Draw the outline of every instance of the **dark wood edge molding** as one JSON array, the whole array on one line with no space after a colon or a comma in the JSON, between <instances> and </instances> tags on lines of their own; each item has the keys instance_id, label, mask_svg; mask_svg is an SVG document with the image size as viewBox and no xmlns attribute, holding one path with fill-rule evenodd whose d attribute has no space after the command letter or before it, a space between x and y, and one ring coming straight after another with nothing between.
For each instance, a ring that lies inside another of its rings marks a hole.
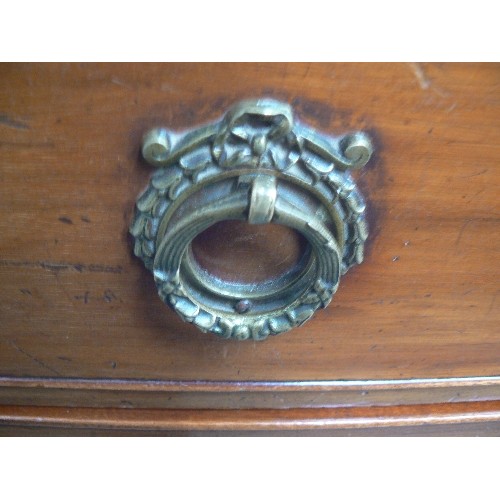
<instances>
[{"instance_id":1,"label":"dark wood edge molding","mask_svg":"<svg viewBox=\"0 0 500 500\"><path fill-rule=\"evenodd\" d=\"M332 407L405 405L500 400L500 376L483 377L426 379L323 381L300 381L268 382L264 381L244 382L132 380L0 377L0 405L105 407L112 408L230 409L283 408L323 408Z\"/></svg>"},{"instance_id":2,"label":"dark wood edge molding","mask_svg":"<svg viewBox=\"0 0 500 500\"><path fill-rule=\"evenodd\" d=\"M218 430L234 431L275 430L318 430L333 429L390 427L500 422L500 401L474 403L455 403L432 405L407 405L391 407L308 409L280 410L170 410L73 408L15 406L0 406L0 433L3 426L14 426L85 428L102 429L171 430L213 431Z\"/></svg>"}]
</instances>

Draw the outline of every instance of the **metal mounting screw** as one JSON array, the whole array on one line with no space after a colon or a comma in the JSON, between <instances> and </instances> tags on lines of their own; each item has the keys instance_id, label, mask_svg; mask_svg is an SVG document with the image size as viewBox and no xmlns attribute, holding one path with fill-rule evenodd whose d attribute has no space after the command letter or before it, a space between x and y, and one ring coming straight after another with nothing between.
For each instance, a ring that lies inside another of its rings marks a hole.
<instances>
[{"instance_id":1,"label":"metal mounting screw","mask_svg":"<svg viewBox=\"0 0 500 500\"><path fill-rule=\"evenodd\" d=\"M250 301L246 299L245 299L238 301L235 305L235 309L239 314L243 314L249 311L250 310L252 305Z\"/></svg>"}]
</instances>

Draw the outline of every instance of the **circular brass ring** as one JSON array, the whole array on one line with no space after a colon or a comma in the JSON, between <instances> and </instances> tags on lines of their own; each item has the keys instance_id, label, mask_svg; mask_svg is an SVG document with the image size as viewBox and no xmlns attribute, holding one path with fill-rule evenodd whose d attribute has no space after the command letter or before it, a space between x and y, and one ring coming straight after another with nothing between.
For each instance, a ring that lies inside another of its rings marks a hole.
<instances>
[{"instance_id":1,"label":"circular brass ring","mask_svg":"<svg viewBox=\"0 0 500 500\"><path fill-rule=\"evenodd\" d=\"M307 321L317 309L328 305L338 287L340 275L362 260L367 231L364 202L348 171L366 164L372 151L368 137L360 132L331 139L293 120L293 113L289 105L266 99L239 103L220 122L178 135L158 127L144 136L143 151L146 160L157 168L146 190L137 200L137 209L130 231L135 238L134 251L153 273L160 297L184 319L202 330L226 338L261 340L269 336L284 332ZM253 224L280 224L299 232L309 244L297 268L278 277L253 284L220 279L201 267L194 257L191 246L193 239L212 225L225 220L241 220Z\"/></svg>"},{"instance_id":2,"label":"circular brass ring","mask_svg":"<svg viewBox=\"0 0 500 500\"><path fill-rule=\"evenodd\" d=\"M339 248L332 233L324 222L313 217L312 209L306 205L308 195L301 196L305 208L300 209L293 207L286 199L292 195L301 197L296 192L285 194L286 186L282 186L283 196L278 196L270 223L283 224L301 233L308 241L310 249L301 267L297 273L275 279L263 284L249 285L225 282L203 270L197 265L190 251L190 244L197 235L215 223L225 220L247 220L251 207L252 197L246 186L238 183L238 177L211 184L203 193L229 191L226 195L213 202L205 203L204 196L194 201L189 197L178 209L183 214L169 225L156 251L153 270L160 297L169 304L186 320L191 322L204 331L209 331L225 338L234 337L241 340L249 338L260 340L271 334L280 333L305 322L320 307L326 307L339 283L341 254Z\"/></svg>"}]
</instances>

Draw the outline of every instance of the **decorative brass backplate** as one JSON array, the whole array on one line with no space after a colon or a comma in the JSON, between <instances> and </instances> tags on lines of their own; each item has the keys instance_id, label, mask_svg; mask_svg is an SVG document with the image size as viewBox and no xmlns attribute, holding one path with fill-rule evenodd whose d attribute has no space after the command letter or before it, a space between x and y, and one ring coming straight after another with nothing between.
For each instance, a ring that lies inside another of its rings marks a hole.
<instances>
[{"instance_id":1,"label":"decorative brass backplate","mask_svg":"<svg viewBox=\"0 0 500 500\"><path fill-rule=\"evenodd\" d=\"M365 203L348 170L364 167L372 153L372 145L366 133L357 132L334 138L325 136L294 119L291 107L287 104L268 99L241 102L232 108L221 121L186 132L175 133L159 127L147 132L143 140L142 153L147 162L159 169L152 176L147 188L137 200L136 211L130 230L135 239L134 252L153 273L160 297L184 319L202 330L226 338L261 340L303 324L320 308L328 305L337 289L340 277L354 265L362 262L364 245L368 232L365 217ZM248 284L224 281L203 269L194 258L190 242L211 225L224 220L245 220L251 224L282 224L302 233L309 245L298 271L261 283Z\"/></svg>"}]
</instances>

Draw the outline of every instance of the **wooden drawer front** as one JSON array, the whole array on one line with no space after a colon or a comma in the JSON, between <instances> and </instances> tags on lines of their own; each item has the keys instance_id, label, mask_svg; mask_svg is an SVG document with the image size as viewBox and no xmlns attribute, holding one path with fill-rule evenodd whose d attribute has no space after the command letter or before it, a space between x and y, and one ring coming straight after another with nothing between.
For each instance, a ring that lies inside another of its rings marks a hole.
<instances>
[{"instance_id":1,"label":"wooden drawer front","mask_svg":"<svg viewBox=\"0 0 500 500\"><path fill-rule=\"evenodd\" d=\"M499 206L499 64L288 64L5 64L0 67L0 404L172 408L263 408L432 403L500 399ZM152 172L139 158L141 135L151 126L164 125L176 130L218 119L230 105L242 99L267 96L290 102L301 120L331 135L361 129L375 138L375 156L356 179L369 204L370 234L365 262L345 275L331 305L302 327L260 343L227 341L202 333L182 321L159 300L152 276L133 255L128 229L136 197Z\"/></svg>"}]
</instances>

